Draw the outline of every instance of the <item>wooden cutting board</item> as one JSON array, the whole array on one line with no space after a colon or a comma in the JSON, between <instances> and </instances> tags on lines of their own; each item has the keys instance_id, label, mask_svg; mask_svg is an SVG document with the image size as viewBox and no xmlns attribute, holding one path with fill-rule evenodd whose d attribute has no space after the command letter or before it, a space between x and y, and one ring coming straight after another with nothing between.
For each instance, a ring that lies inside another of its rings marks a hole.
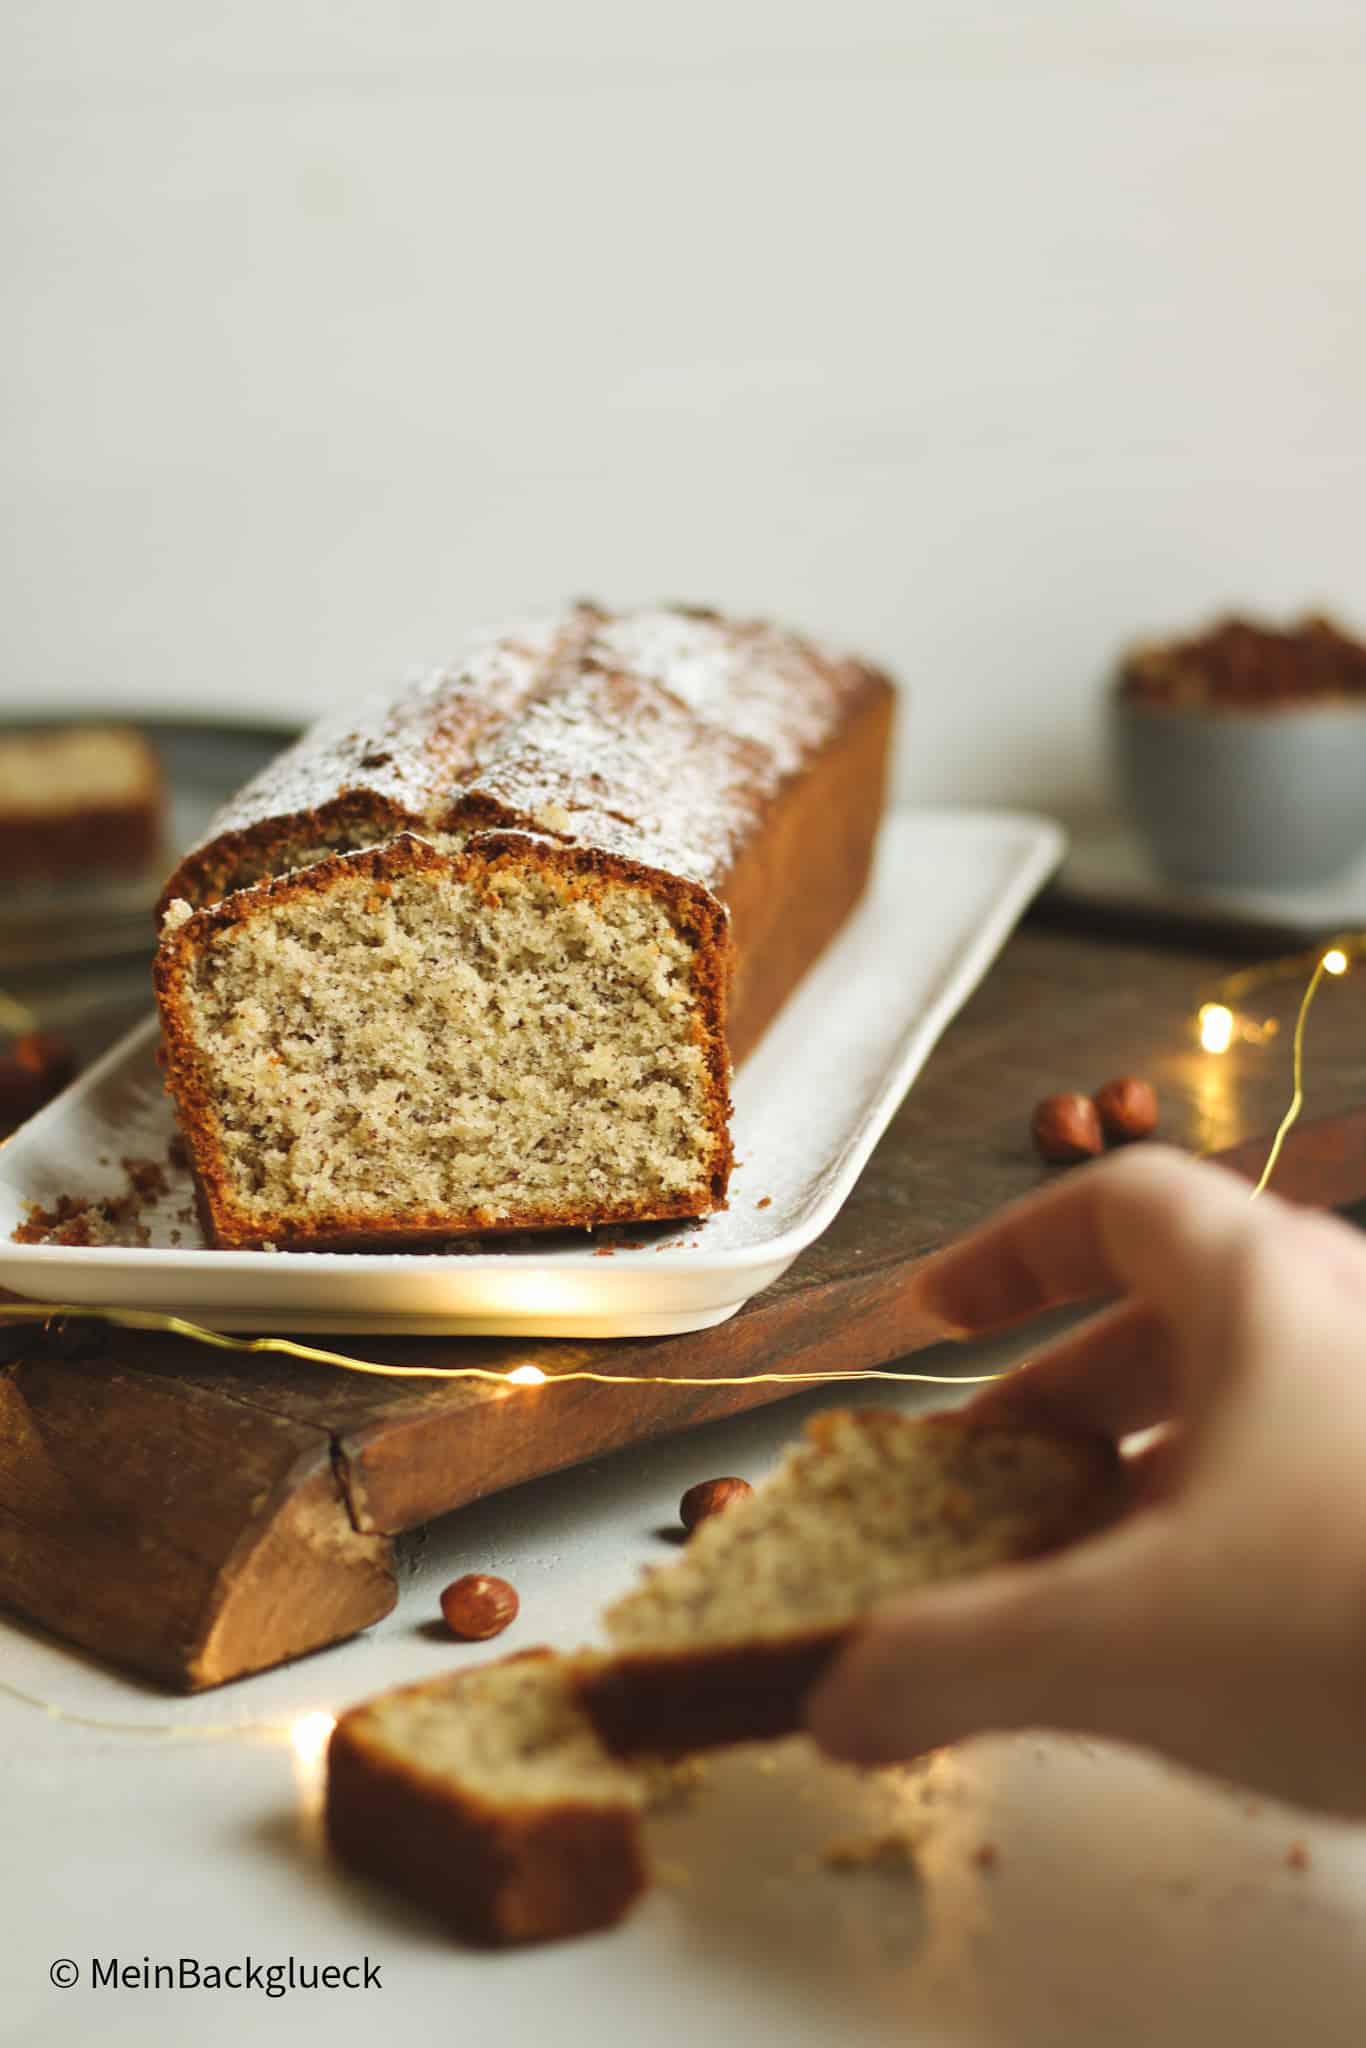
<instances>
[{"instance_id":1,"label":"wooden cutting board","mask_svg":"<svg viewBox=\"0 0 1366 2048\"><path fill-rule=\"evenodd\" d=\"M181 1690L213 1686L345 1637L386 1614L396 1598L392 1537L484 1495L628 1444L782 1397L784 1387L548 1386L527 1389L367 1379L284 1359L221 1355L172 1337L119 1333L97 1351L70 1356L32 1330L0 1374L0 1603L105 1659ZM1216 1058L1198 1049L1190 1021L1205 984L1230 964L1222 957L1104 941L1025 927L936 1050L835 1224L777 1284L718 1329L672 1338L588 1343L472 1339L328 1340L329 1347L384 1362L538 1367L706 1377L780 1370L837 1372L886 1364L929 1341L906 1309L907 1283L920 1261L1044 1178L1028 1142L1028 1114L1039 1096L1133 1072L1153 1080L1163 1097L1164 1136L1257 1174L1289 1093L1289 1029L1302 986L1290 980L1258 1010L1282 1019L1278 1038ZM1276 1176L1280 1194L1334 1207L1366 1199L1366 982L1324 983L1309 1026L1309 1117L1290 1140Z\"/></svg>"}]
</instances>

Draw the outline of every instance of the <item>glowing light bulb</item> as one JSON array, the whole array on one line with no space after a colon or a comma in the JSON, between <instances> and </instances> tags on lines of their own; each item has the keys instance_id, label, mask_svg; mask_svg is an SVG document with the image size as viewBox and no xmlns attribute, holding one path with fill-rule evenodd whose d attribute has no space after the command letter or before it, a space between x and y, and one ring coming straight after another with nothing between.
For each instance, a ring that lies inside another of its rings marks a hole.
<instances>
[{"instance_id":1,"label":"glowing light bulb","mask_svg":"<svg viewBox=\"0 0 1366 2048\"><path fill-rule=\"evenodd\" d=\"M532 1385L544 1383L546 1375L540 1368L532 1364L525 1364L511 1370L506 1376L510 1382L521 1385Z\"/></svg>"},{"instance_id":2,"label":"glowing light bulb","mask_svg":"<svg viewBox=\"0 0 1366 2048\"><path fill-rule=\"evenodd\" d=\"M335 1717L326 1711L318 1710L305 1713L294 1720L290 1727L289 1738L300 1764L311 1767L319 1763L326 1749L336 1722Z\"/></svg>"},{"instance_id":3,"label":"glowing light bulb","mask_svg":"<svg viewBox=\"0 0 1366 2048\"><path fill-rule=\"evenodd\" d=\"M1344 973L1348 965L1347 955L1340 948L1332 948L1323 956L1322 965L1327 972L1336 976Z\"/></svg>"},{"instance_id":4,"label":"glowing light bulb","mask_svg":"<svg viewBox=\"0 0 1366 2048\"><path fill-rule=\"evenodd\" d=\"M1222 1054L1228 1050L1234 1036L1234 1014L1228 1007L1221 1004L1205 1003L1197 1014L1201 1046L1208 1052Z\"/></svg>"}]
</instances>

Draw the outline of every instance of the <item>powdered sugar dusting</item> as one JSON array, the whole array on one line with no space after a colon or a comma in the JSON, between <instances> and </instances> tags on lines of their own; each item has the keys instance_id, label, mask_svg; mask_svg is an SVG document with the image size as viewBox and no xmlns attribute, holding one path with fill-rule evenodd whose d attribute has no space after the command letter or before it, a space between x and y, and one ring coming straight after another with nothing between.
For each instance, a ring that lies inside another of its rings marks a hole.
<instances>
[{"instance_id":1,"label":"powdered sugar dusting","mask_svg":"<svg viewBox=\"0 0 1366 2048\"><path fill-rule=\"evenodd\" d=\"M407 829L448 842L501 824L542 831L569 842L601 848L705 884L719 893L770 797L836 731L850 701L868 685L870 671L761 622L732 622L708 613L659 608L615 617L583 604L550 618L481 633L457 664L416 676L324 721L259 776L218 818L200 854L188 857L187 877L199 857L216 893L336 850L376 843ZM257 843L241 853L219 840L251 830Z\"/></svg>"},{"instance_id":2,"label":"powdered sugar dusting","mask_svg":"<svg viewBox=\"0 0 1366 2048\"><path fill-rule=\"evenodd\" d=\"M448 805L452 785L467 766L480 737L489 727L514 716L541 681L575 615L562 616L490 630L477 636L458 663L435 671L412 671L400 684L374 692L323 719L251 781L214 819L202 846L226 834L315 811L349 792L364 791L389 811L395 829L432 822Z\"/></svg>"},{"instance_id":3,"label":"powdered sugar dusting","mask_svg":"<svg viewBox=\"0 0 1366 2048\"><path fill-rule=\"evenodd\" d=\"M601 848L711 886L719 886L755 821L768 766L761 749L740 738L700 724L674 696L639 678L581 666L528 706L523 716L493 735L463 798L493 803L536 820L562 840Z\"/></svg>"},{"instance_id":4,"label":"powdered sugar dusting","mask_svg":"<svg viewBox=\"0 0 1366 2048\"><path fill-rule=\"evenodd\" d=\"M775 780L798 771L809 754L827 737L849 693L848 670L795 637L761 623L736 625L705 615L661 610L642 612L604 621L589 641L589 658L651 681L685 704L698 721L714 730L750 740L765 754L767 770Z\"/></svg>"}]
</instances>

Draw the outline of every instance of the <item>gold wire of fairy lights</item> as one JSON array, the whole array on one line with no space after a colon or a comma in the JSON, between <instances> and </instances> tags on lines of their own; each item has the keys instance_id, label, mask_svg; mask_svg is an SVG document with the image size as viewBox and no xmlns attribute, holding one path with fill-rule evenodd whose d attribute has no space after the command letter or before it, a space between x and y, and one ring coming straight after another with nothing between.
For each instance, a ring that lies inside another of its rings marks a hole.
<instances>
[{"instance_id":1,"label":"gold wire of fairy lights","mask_svg":"<svg viewBox=\"0 0 1366 2048\"><path fill-rule=\"evenodd\" d=\"M1254 1200L1265 1191L1281 1154L1286 1137L1302 1112L1304 1097L1304 1044L1308 1015L1324 976L1344 976L1352 962L1366 957L1366 933L1340 934L1326 947L1242 969L1224 978L1196 1013L1196 1029L1203 1049L1218 1056L1228 1052L1236 1037L1250 1037L1258 1043L1268 1035L1267 1027L1250 1026L1235 1008L1240 999L1296 971L1311 970L1296 1016L1292 1047L1292 1097L1275 1132L1260 1176L1251 1193Z\"/></svg>"},{"instance_id":2,"label":"gold wire of fairy lights","mask_svg":"<svg viewBox=\"0 0 1366 2048\"><path fill-rule=\"evenodd\" d=\"M289 1742L304 1765L314 1765L320 1760L337 1717L322 1709L312 1709L285 1719L245 1720L224 1722L137 1722L82 1714L8 1681L0 1679L0 1693L65 1725L159 1741L216 1742L227 1740L259 1740L271 1743Z\"/></svg>"},{"instance_id":3,"label":"gold wire of fairy lights","mask_svg":"<svg viewBox=\"0 0 1366 2048\"><path fill-rule=\"evenodd\" d=\"M981 1383L1001 1375L934 1374L882 1368L695 1376L664 1374L639 1375L577 1368L551 1374L529 1362L510 1369L381 1364L275 1336L234 1337L161 1312L51 1303L0 1303L0 1320L46 1322L59 1318L178 1335L198 1344L239 1353L280 1354L357 1373L388 1378L459 1380L518 1386L588 1382L612 1386L672 1386L702 1388L780 1383L784 1384L823 1383L845 1380L893 1380L952 1386Z\"/></svg>"}]
</instances>

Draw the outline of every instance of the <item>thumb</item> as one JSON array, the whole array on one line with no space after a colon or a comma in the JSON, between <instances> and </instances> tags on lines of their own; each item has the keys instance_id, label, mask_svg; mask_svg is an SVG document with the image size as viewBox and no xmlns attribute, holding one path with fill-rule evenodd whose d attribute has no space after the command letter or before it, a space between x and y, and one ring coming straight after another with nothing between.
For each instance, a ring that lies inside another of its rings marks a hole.
<instances>
[{"instance_id":1,"label":"thumb","mask_svg":"<svg viewBox=\"0 0 1366 2048\"><path fill-rule=\"evenodd\" d=\"M1138 1738L1164 1656L1164 1603L1157 1599L1146 1517L1046 1560L1004 1566L970 1580L933 1586L903 1597L873 1615L816 1686L807 1703L807 1727L819 1746L832 1756L866 1765L898 1761L977 1733L1036 1726Z\"/></svg>"}]
</instances>

